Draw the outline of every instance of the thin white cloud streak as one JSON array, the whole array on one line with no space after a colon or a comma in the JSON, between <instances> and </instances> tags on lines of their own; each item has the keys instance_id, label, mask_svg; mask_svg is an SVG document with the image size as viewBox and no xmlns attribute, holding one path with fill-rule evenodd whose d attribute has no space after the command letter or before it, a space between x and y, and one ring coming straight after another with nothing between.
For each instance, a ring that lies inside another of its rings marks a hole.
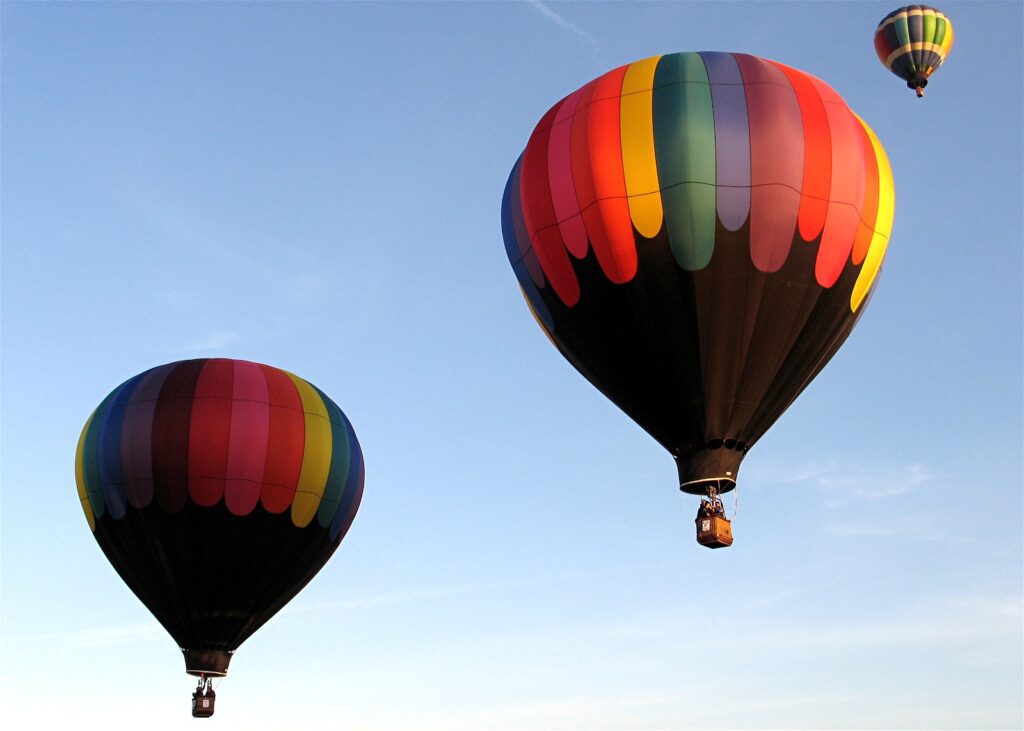
<instances>
[{"instance_id":1,"label":"thin white cloud streak","mask_svg":"<svg viewBox=\"0 0 1024 731\"><path fill-rule=\"evenodd\" d=\"M424 602L458 596L516 590L541 585L604 577L622 572L589 572L577 574L539 577L501 582L456 586L426 588L332 601L302 602L286 605L277 616L318 612L332 612L342 610L362 610L384 605ZM156 620L148 622L10 637L3 637L0 644L48 643L78 647L91 647L140 641L162 641L166 639L166 632ZM616 628L613 633L636 633L638 629Z\"/></svg>"},{"instance_id":2,"label":"thin white cloud streak","mask_svg":"<svg viewBox=\"0 0 1024 731\"><path fill-rule=\"evenodd\" d=\"M119 644L158 641L165 641L166 633L156 620L151 622L137 623L114 626L90 628L51 633L43 633L3 638L2 644L49 644L81 648L104 646Z\"/></svg>"},{"instance_id":3,"label":"thin white cloud streak","mask_svg":"<svg viewBox=\"0 0 1024 731\"><path fill-rule=\"evenodd\" d=\"M956 545L966 545L972 543L972 539L963 534L951 534L936 525L933 516L919 515L902 517L886 516L884 520L874 519L868 523L842 523L829 526L828 531L834 535L844 538L892 538L897 537L903 540L911 540L929 542L939 542Z\"/></svg>"},{"instance_id":4,"label":"thin white cloud streak","mask_svg":"<svg viewBox=\"0 0 1024 731\"><path fill-rule=\"evenodd\" d=\"M236 344L241 341L241 337L238 333L228 330L216 330L209 333L203 337L192 342L181 349L184 353L207 352L221 350Z\"/></svg>"},{"instance_id":5,"label":"thin white cloud streak","mask_svg":"<svg viewBox=\"0 0 1024 731\"><path fill-rule=\"evenodd\" d=\"M544 16L552 21L558 26L586 40L588 43L596 45L597 41L591 34L572 23L556 12L545 3L540 0L528 0L528 4Z\"/></svg>"},{"instance_id":6,"label":"thin white cloud streak","mask_svg":"<svg viewBox=\"0 0 1024 731\"><path fill-rule=\"evenodd\" d=\"M830 473L836 470L837 466L833 463L823 465L816 463L807 463L809 464L799 465L793 470L784 475L771 480L771 482L781 484L801 483L817 479L823 479Z\"/></svg>"},{"instance_id":7,"label":"thin white cloud streak","mask_svg":"<svg viewBox=\"0 0 1024 731\"><path fill-rule=\"evenodd\" d=\"M856 501L869 500L881 500L908 493L929 480L929 476L923 465L916 463L905 466L900 470L888 471L881 475L875 474L862 474L838 476L822 475L819 480L820 486L830 494L840 493L825 502L826 507L840 507Z\"/></svg>"},{"instance_id":8,"label":"thin white cloud streak","mask_svg":"<svg viewBox=\"0 0 1024 731\"><path fill-rule=\"evenodd\" d=\"M880 622L831 627L801 627L774 633L759 640L746 637L736 651L745 650L750 653L752 643L761 651L798 650L805 652L814 651L830 654L882 647L935 647L952 644L966 644L985 641L1009 640L1019 636L1021 625L1020 606L1015 614L1004 612L1001 606L969 622L957 613L945 616L884 623Z\"/></svg>"},{"instance_id":9,"label":"thin white cloud streak","mask_svg":"<svg viewBox=\"0 0 1024 731\"><path fill-rule=\"evenodd\" d=\"M248 249L225 240L225 235L217 235L208 231L200 216L176 206L172 194L150 190L137 182L123 185L125 192L120 200L137 215L145 219L171 241L172 245L183 250L191 261L212 262L233 276L251 285L258 282L265 291L272 291L303 306L310 307L322 301L329 277L321 270L311 269L298 270L274 268L252 254ZM190 311L196 309L196 300L174 287L160 294L165 302L178 311ZM292 242L291 246L296 251L304 251L308 248Z\"/></svg>"},{"instance_id":10,"label":"thin white cloud streak","mask_svg":"<svg viewBox=\"0 0 1024 731\"><path fill-rule=\"evenodd\" d=\"M213 259L225 265L234 271L244 270L250 273L270 274L269 269L249 255L225 243L222 238L209 233L197 221L198 217L175 209L173 195L160 191L151 190L146 182L130 181L122 185L122 202L138 215L148 220L178 246L189 251L192 258Z\"/></svg>"},{"instance_id":11,"label":"thin white cloud streak","mask_svg":"<svg viewBox=\"0 0 1024 731\"><path fill-rule=\"evenodd\" d=\"M583 573L518 579L500 582L421 588L346 599L314 602L301 602L285 607L282 611L282 615L296 613L360 610L386 605L427 602L451 597L516 590L540 585L560 583L606 577L626 573L622 571L584 572Z\"/></svg>"},{"instance_id":12,"label":"thin white cloud streak","mask_svg":"<svg viewBox=\"0 0 1024 731\"><path fill-rule=\"evenodd\" d=\"M751 658L759 654L773 656L781 652L832 655L880 647L896 648L957 646L990 642L1002 650L1015 641L1019 647L1024 623L1024 602L1020 598L994 597L959 598L934 598L926 603L902 607L896 612L857 622L817 625L805 623L773 624L766 633L767 624L750 621L751 606L736 607L735 612L721 612L715 617L718 625L733 629L715 637L715 651ZM535 646L566 646L595 647L613 640L648 640L657 643L690 635L707 618L700 613L641 623L625 623L560 626L490 638L485 642L489 648ZM667 644L664 651L672 655L683 650ZM737 631L741 627L748 627L748 631Z\"/></svg>"},{"instance_id":13,"label":"thin white cloud streak","mask_svg":"<svg viewBox=\"0 0 1024 731\"><path fill-rule=\"evenodd\" d=\"M761 471L762 475L754 484L759 487L802 484L815 487L825 494L824 505L829 508L841 507L854 502L883 500L907 494L933 478L921 462L880 469L875 465L869 469L862 466L845 464L833 460L825 463L809 462L801 465L787 466L776 475L772 475L772 465Z\"/></svg>"}]
</instances>

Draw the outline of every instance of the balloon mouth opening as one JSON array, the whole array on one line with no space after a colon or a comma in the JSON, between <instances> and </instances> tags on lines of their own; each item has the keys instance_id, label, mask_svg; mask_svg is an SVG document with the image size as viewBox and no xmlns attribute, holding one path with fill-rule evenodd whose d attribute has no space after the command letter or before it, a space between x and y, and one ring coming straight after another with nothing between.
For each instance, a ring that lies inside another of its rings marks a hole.
<instances>
[{"instance_id":1,"label":"balloon mouth opening","mask_svg":"<svg viewBox=\"0 0 1024 731\"><path fill-rule=\"evenodd\" d=\"M736 483L734 479L727 477L715 477L713 478L704 478L680 484L680 490L685 493L693 495L698 495L702 496L708 493L709 488L714 488L718 494L726 493L736 488Z\"/></svg>"},{"instance_id":2,"label":"balloon mouth opening","mask_svg":"<svg viewBox=\"0 0 1024 731\"><path fill-rule=\"evenodd\" d=\"M928 85L928 80L926 76L922 74L918 74L907 81L907 87L915 91L918 97L922 97L924 94L924 88Z\"/></svg>"},{"instance_id":3,"label":"balloon mouth opening","mask_svg":"<svg viewBox=\"0 0 1024 731\"><path fill-rule=\"evenodd\" d=\"M748 447L747 442L714 439L708 442L705 448L676 455L679 483L679 488L682 492L695 495L705 495L711 487L721 494L735 489L740 464Z\"/></svg>"},{"instance_id":4,"label":"balloon mouth opening","mask_svg":"<svg viewBox=\"0 0 1024 731\"><path fill-rule=\"evenodd\" d=\"M232 652L217 650L192 650L181 648L185 661L187 674L198 677L223 677L227 675Z\"/></svg>"}]
</instances>

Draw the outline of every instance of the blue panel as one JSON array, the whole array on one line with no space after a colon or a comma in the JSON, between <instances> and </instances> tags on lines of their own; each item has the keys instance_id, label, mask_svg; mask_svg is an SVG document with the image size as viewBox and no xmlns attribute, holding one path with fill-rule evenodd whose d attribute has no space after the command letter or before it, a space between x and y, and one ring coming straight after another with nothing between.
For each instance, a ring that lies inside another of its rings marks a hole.
<instances>
[{"instance_id":1,"label":"blue panel","mask_svg":"<svg viewBox=\"0 0 1024 731\"><path fill-rule=\"evenodd\" d=\"M126 407L135 388L145 374L143 373L132 378L121 385L111 394L108 408L104 414L100 424L98 450L98 473L104 501L107 508L114 519L120 519L125 515L126 503L121 452L121 436Z\"/></svg>"},{"instance_id":2,"label":"blue panel","mask_svg":"<svg viewBox=\"0 0 1024 731\"><path fill-rule=\"evenodd\" d=\"M341 502L330 526L330 540L337 540L343 528L348 528L344 524L345 520L360 492L359 487L364 478L364 464L361 450L350 422L342 413L342 417L345 421L349 442L350 465Z\"/></svg>"}]
</instances>

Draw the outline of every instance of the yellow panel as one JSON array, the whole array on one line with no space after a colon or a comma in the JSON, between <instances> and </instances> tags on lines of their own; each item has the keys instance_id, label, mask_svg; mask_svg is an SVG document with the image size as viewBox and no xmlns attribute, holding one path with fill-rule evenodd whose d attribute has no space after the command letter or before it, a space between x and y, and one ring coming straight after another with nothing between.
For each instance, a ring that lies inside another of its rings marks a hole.
<instances>
[{"instance_id":1,"label":"yellow panel","mask_svg":"<svg viewBox=\"0 0 1024 731\"><path fill-rule=\"evenodd\" d=\"M297 388L303 405L305 428L305 438L302 465L294 499L291 508L291 518L294 525L301 528L309 524L318 510L326 485L332 457L332 431L326 407L316 390L307 382L291 373L286 372Z\"/></svg>"},{"instance_id":2,"label":"yellow panel","mask_svg":"<svg viewBox=\"0 0 1024 731\"><path fill-rule=\"evenodd\" d=\"M87 489L85 482L83 461L83 452L86 436L91 424L95 411L88 419L82 431L77 445L75 463L75 474L78 494L84 512L91 531L95 532L95 519L91 505L88 498Z\"/></svg>"},{"instance_id":3,"label":"yellow panel","mask_svg":"<svg viewBox=\"0 0 1024 731\"><path fill-rule=\"evenodd\" d=\"M872 239L851 295L851 311L856 312L865 298L876 278L887 248L894 218L894 183L890 163L883 147L871 128L858 116L857 118L865 130L873 146L878 167L879 187L878 209Z\"/></svg>"},{"instance_id":4,"label":"yellow panel","mask_svg":"<svg viewBox=\"0 0 1024 731\"><path fill-rule=\"evenodd\" d=\"M520 286L520 291L535 321L540 328L542 330L549 341L555 348L560 350L546 327L536 312L524 290Z\"/></svg>"},{"instance_id":5,"label":"yellow panel","mask_svg":"<svg viewBox=\"0 0 1024 731\"><path fill-rule=\"evenodd\" d=\"M655 152L652 97L655 71L661 55L631 63L624 76L620 108L620 130L624 173L630 213L633 224L639 233L648 238L654 238L662 227L663 211Z\"/></svg>"},{"instance_id":6,"label":"yellow panel","mask_svg":"<svg viewBox=\"0 0 1024 731\"><path fill-rule=\"evenodd\" d=\"M944 61L947 49L944 44L941 45L930 42L914 42L906 44L894 50L889 54L884 62L885 66L889 68L897 57L912 51L924 50L935 52Z\"/></svg>"},{"instance_id":7,"label":"yellow panel","mask_svg":"<svg viewBox=\"0 0 1024 731\"><path fill-rule=\"evenodd\" d=\"M941 46L943 50L942 56L945 57L953 45L954 33L953 26L947 17L940 13L937 15L945 19L946 23L946 29Z\"/></svg>"}]
</instances>

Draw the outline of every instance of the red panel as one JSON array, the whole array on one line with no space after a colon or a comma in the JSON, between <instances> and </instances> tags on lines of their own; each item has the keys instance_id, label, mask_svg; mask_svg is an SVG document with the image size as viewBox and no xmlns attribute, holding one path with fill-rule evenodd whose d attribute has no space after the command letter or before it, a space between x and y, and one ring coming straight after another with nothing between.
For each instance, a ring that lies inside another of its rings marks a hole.
<instances>
[{"instance_id":1,"label":"red panel","mask_svg":"<svg viewBox=\"0 0 1024 731\"><path fill-rule=\"evenodd\" d=\"M576 113L572 121L570 148L573 182L580 209L584 212L597 200L590 159L590 118L592 102L598 79L587 84L581 89Z\"/></svg>"},{"instance_id":2,"label":"red panel","mask_svg":"<svg viewBox=\"0 0 1024 731\"><path fill-rule=\"evenodd\" d=\"M153 418L152 444L153 474L156 502L164 512L175 512L184 507L188 497L189 447L191 413L196 383L207 359L179 362L168 375L160 391Z\"/></svg>"},{"instance_id":3,"label":"red panel","mask_svg":"<svg viewBox=\"0 0 1024 731\"><path fill-rule=\"evenodd\" d=\"M530 182L521 190L521 204L528 235L532 241L539 230L548 227L557 226L557 221L552 203L547 171L548 145L552 125L561 102L550 109L536 126L524 151L522 167L522 177Z\"/></svg>"},{"instance_id":4,"label":"red panel","mask_svg":"<svg viewBox=\"0 0 1024 731\"><path fill-rule=\"evenodd\" d=\"M244 361L234 361L234 374L229 443L225 489L225 505L232 514L243 516L249 514L258 503L262 485L267 453L269 429L269 407L266 379L259 365Z\"/></svg>"},{"instance_id":5,"label":"red panel","mask_svg":"<svg viewBox=\"0 0 1024 731\"><path fill-rule=\"evenodd\" d=\"M548 179L548 143L554 118L560 105L554 105L537 125L524 152L521 171L521 186L520 191L524 220L530 240L539 262L552 287L564 303L571 306L579 299L579 286L561 235L553 207Z\"/></svg>"},{"instance_id":6,"label":"red panel","mask_svg":"<svg viewBox=\"0 0 1024 731\"><path fill-rule=\"evenodd\" d=\"M591 184L595 203L584 208L583 215L589 237L602 270L613 283L626 283L635 276L637 268L637 253L628 203L622 157L620 122L622 84L628 66L622 66L604 75L596 80L588 114L587 129L587 142Z\"/></svg>"},{"instance_id":7,"label":"red panel","mask_svg":"<svg viewBox=\"0 0 1024 731\"><path fill-rule=\"evenodd\" d=\"M559 106L551 132L548 145L548 173L554 210L565 246L574 257L583 259L588 249L588 241L580 207L576 195L572 172L571 143L573 120L582 91L581 89L565 98Z\"/></svg>"},{"instance_id":8,"label":"red panel","mask_svg":"<svg viewBox=\"0 0 1024 731\"><path fill-rule=\"evenodd\" d=\"M234 366L232 361L224 359L211 359L206 363L199 376L194 393L190 424L188 458L189 495L194 503L203 506L213 506L222 499L226 474L231 417Z\"/></svg>"},{"instance_id":9,"label":"red panel","mask_svg":"<svg viewBox=\"0 0 1024 731\"><path fill-rule=\"evenodd\" d=\"M821 286L829 288L837 281L850 257L860 220L860 209L863 203L865 186L864 155L860 125L837 93L826 84L815 78L810 77L825 104L832 143L833 174L829 205L815 267L815 278Z\"/></svg>"},{"instance_id":10,"label":"red panel","mask_svg":"<svg viewBox=\"0 0 1024 731\"><path fill-rule=\"evenodd\" d=\"M798 217L798 229L802 240L809 242L817 238L823 228L826 218L831 180L832 152L827 115L822 100L810 79L805 73L776 62L771 62L784 73L796 92L803 124L804 146L804 164L800 206Z\"/></svg>"},{"instance_id":11,"label":"red panel","mask_svg":"<svg viewBox=\"0 0 1024 731\"><path fill-rule=\"evenodd\" d=\"M877 32L874 37L874 46L876 54L883 64L885 63L891 51L886 41L884 32Z\"/></svg>"},{"instance_id":12,"label":"red panel","mask_svg":"<svg viewBox=\"0 0 1024 731\"><path fill-rule=\"evenodd\" d=\"M852 263L859 266L864 259L874 234L879 198L879 173L874 148L862 124L858 123L857 126L860 133L862 146L864 153L865 186L863 203L856 237L854 243L852 255Z\"/></svg>"},{"instance_id":13,"label":"red panel","mask_svg":"<svg viewBox=\"0 0 1024 731\"><path fill-rule=\"evenodd\" d=\"M268 448L260 496L261 505L270 513L284 512L291 504L297 486L302 464L305 441L305 422L300 396L292 381L283 371L267 366L261 366L267 381L269 408Z\"/></svg>"}]
</instances>

